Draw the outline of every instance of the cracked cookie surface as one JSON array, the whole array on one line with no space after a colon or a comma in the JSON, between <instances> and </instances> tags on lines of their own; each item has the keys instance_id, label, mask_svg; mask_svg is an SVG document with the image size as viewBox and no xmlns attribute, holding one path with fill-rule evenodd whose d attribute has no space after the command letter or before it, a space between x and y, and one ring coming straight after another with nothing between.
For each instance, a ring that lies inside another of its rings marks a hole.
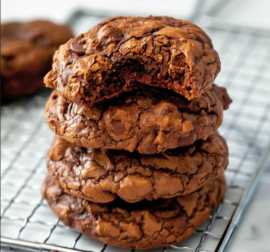
<instances>
[{"instance_id":1,"label":"cracked cookie surface","mask_svg":"<svg viewBox=\"0 0 270 252\"><path fill-rule=\"evenodd\" d=\"M54 90L46 105L45 110L45 119L52 130L53 131L68 141L85 148L126 150L130 152L137 151L142 154L151 154L160 153L170 149L187 146L193 144L196 140L205 139L216 131L222 122L223 114L223 110L228 108L231 101L227 93L225 88L220 87L213 85L212 89L204 93L199 97L188 101L182 96L178 95L173 92L155 88L146 88L123 94L119 97L107 100L94 104L89 110L74 103L68 103Z\"/></svg>"},{"instance_id":2,"label":"cracked cookie surface","mask_svg":"<svg viewBox=\"0 0 270 252\"><path fill-rule=\"evenodd\" d=\"M45 76L45 83L47 87L56 88L68 103L74 102L88 108L95 102L114 97L124 92L140 88L145 85L159 87L172 90L177 93L184 96L189 100L198 96L210 88L220 70L220 61L217 53L213 48L211 40L203 30L190 22L169 17L116 17L105 20L85 33L81 34L60 47L54 57L53 69Z\"/></svg>"},{"instance_id":3,"label":"cracked cookie surface","mask_svg":"<svg viewBox=\"0 0 270 252\"><path fill-rule=\"evenodd\" d=\"M65 25L59 25L46 21L39 20L23 23L17 22L5 23L1 24L1 97L6 98L16 97L22 95L30 95L42 87L44 87L43 80L44 76L51 68L53 55L60 45L64 43L73 36L71 29Z\"/></svg>"},{"instance_id":4,"label":"cracked cookie surface","mask_svg":"<svg viewBox=\"0 0 270 252\"><path fill-rule=\"evenodd\" d=\"M127 203L119 199L113 202L105 204L100 204L65 194L61 188L54 183L51 177L47 177L42 187L42 194L47 200L49 205L59 219L66 225L75 229L92 238L98 239L106 243L126 248L139 249L150 249L159 247L163 247L175 244L185 239L193 233L195 229L208 219L211 212L223 200L225 192L225 180L223 174L221 177L204 185L201 189L188 195L167 199L161 199L154 201L143 201L136 203Z\"/></svg>"},{"instance_id":5,"label":"cracked cookie surface","mask_svg":"<svg viewBox=\"0 0 270 252\"><path fill-rule=\"evenodd\" d=\"M168 151L164 153L152 155L142 155L123 151L89 149L78 147L74 144L70 143L56 135L52 148L47 156L47 166L49 173L56 183L63 189L65 193L86 199L94 202L105 203L115 200L117 196L128 202L133 203L146 199L151 201L160 198L169 198L192 193L210 181L220 176L226 168L228 163L228 150L225 140L218 133L214 133L205 141L197 141L193 145Z\"/></svg>"}]
</instances>

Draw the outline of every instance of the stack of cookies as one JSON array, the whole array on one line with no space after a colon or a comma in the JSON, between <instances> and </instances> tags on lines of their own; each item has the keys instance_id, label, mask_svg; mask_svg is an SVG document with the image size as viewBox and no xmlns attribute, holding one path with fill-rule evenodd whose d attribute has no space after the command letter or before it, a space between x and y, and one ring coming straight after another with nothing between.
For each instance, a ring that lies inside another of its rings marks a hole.
<instances>
[{"instance_id":1,"label":"stack of cookies","mask_svg":"<svg viewBox=\"0 0 270 252\"><path fill-rule=\"evenodd\" d=\"M43 184L42 193L57 216L67 225L89 236L111 244L126 248L145 249L168 246L179 242L191 235L195 229L208 219L211 211L217 207L224 197L225 189L224 171L228 163L228 151L225 140L216 132L222 122L223 110L227 109L231 101L225 89L212 84L220 69L220 61L217 53L213 48L210 38L198 27L189 22L168 17L150 17L117 17L106 20L88 31L62 45L55 54L53 68L45 77L45 83L47 87L55 88L46 105L45 118L49 126L56 134L52 148L47 157L48 176Z\"/></svg>"}]
</instances>

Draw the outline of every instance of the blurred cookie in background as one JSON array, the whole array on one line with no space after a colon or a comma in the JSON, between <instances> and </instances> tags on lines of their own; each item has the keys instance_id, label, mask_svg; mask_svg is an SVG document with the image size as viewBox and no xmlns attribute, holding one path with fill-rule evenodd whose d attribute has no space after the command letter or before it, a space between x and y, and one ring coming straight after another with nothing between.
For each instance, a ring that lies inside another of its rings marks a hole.
<instances>
[{"instance_id":1,"label":"blurred cookie in background","mask_svg":"<svg viewBox=\"0 0 270 252\"><path fill-rule=\"evenodd\" d=\"M31 95L44 86L43 81L43 77L51 68L53 55L60 45L69 40L73 35L71 28L66 25L60 25L44 20L36 20L29 22L13 22L1 24L1 98L12 98L24 95Z\"/></svg>"}]
</instances>

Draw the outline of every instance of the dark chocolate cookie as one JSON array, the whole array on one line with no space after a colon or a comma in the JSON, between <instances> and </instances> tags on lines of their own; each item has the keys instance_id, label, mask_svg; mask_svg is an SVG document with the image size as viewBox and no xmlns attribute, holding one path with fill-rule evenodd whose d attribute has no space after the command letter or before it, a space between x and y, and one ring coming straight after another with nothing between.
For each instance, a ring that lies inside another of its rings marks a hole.
<instances>
[{"instance_id":1,"label":"dark chocolate cookie","mask_svg":"<svg viewBox=\"0 0 270 252\"><path fill-rule=\"evenodd\" d=\"M30 95L39 89L44 86L43 81L43 77L51 68L53 55L60 45L64 43L73 36L72 32L69 27L52 23L48 21L33 21L24 23L14 22L1 24L1 97L6 98L10 98L25 95Z\"/></svg>"},{"instance_id":2,"label":"dark chocolate cookie","mask_svg":"<svg viewBox=\"0 0 270 252\"><path fill-rule=\"evenodd\" d=\"M214 133L205 141L196 141L193 145L168 151L164 153L152 155L143 155L121 151L117 151L105 149L97 150L78 147L74 144L70 143L58 136L55 137L53 146L47 157L47 166L49 173L57 184L63 189L65 193L86 199L94 202L105 203L112 201L118 196L124 200L131 203L137 202L145 199L150 200L154 200L160 198L169 198L189 194L197 190L210 181L220 176L226 168L228 163L228 150L225 140L218 133Z\"/></svg>"},{"instance_id":3,"label":"dark chocolate cookie","mask_svg":"<svg viewBox=\"0 0 270 252\"><path fill-rule=\"evenodd\" d=\"M123 94L119 97L94 104L89 110L74 103L70 104L66 102L57 92L53 92L45 107L45 118L51 129L57 134L69 141L83 147L100 149L101 148L122 150L126 150L130 152L137 151L142 154L153 154L163 152L170 149L187 146L193 144L196 140L205 139L210 135L214 133L221 124L223 115L223 109L227 108L231 101L227 94L226 89L213 85L212 89L202 94L199 98L195 98L190 101L186 100L183 96L178 95L171 91L167 91L155 88L146 88Z\"/></svg>"},{"instance_id":4,"label":"dark chocolate cookie","mask_svg":"<svg viewBox=\"0 0 270 252\"><path fill-rule=\"evenodd\" d=\"M63 97L70 103L74 102L88 108L95 102L114 97L124 92L139 88L143 85L149 85L169 89L190 99L197 97L211 87L220 69L220 61L217 53L213 48L211 40L202 29L189 22L169 17L115 17L104 21L85 33L69 41L56 52L54 59L53 68L45 77L46 87L56 88Z\"/></svg>"},{"instance_id":5,"label":"dark chocolate cookie","mask_svg":"<svg viewBox=\"0 0 270 252\"><path fill-rule=\"evenodd\" d=\"M77 229L84 234L93 238L98 239L106 243L126 248L141 249L149 249L168 246L179 242L185 239L193 233L195 229L208 219L211 212L223 200L225 191L225 180L223 174L221 177L204 185L201 189L188 195L169 199L161 199L154 201L143 201L136 203L127 203L119 199L111 203L103 204L94 203L86 200L65 194L62 189L53 182L52 178L48 176L45 181L42 188L42 194L47 200L49 205L60 220L67 226Z\"/></svg>"}]
</instances>

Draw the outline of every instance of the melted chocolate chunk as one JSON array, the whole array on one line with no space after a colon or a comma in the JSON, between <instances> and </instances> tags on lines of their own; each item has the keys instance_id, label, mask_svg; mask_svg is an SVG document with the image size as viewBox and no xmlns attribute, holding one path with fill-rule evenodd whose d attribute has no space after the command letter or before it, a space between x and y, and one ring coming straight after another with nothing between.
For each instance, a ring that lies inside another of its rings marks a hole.
<instances>
[{"instance_id":1,"label":"melted chocolate chunk","mask_svg":"<svg viewBox=\"0 0 270 252\"><path fill-rule=\"evenodd\" d=\"M192 144L196 141L197 137L195 133L191 134L187 137L180 138L178 142L179 146L180 147L184 147Z\"/></svg>"},{"instance_id":2,"label":"melted chocolate chunk","mask_svg":"<svg viewBox=\"0 0 270 252\"><path fill-rule=\"evenodd\" d=\"M70 45L70 47L71 51L79 55L84 55L85 53L84 44L79 42L81 41L80 40L83 38L79 36L80 37L75 38Z\"/></svg>"},{"instance_id":3,"label":"melted chocolate chunk","mask_svg":"<svg viewBox=\"0 0 270 252\"><path fill-rule=\"evenodd\" d=\"M62 73L62 79L65 85L66 83L67 85L70 76L72 72L73 71L69 68L66 68Z\"/></svg>"},{"instance_id":4,"label":"melted chocolate chunk","mask_svg":"<svg viewBox=\"0 0 270 252\"><path fill-rule=\"evenodd\" d=\"M111 122L113 130L114 133L118 136L124 134L124 133L126 130L125 125L119 120L112 120Z\"/></svg>"}]
</instances>

